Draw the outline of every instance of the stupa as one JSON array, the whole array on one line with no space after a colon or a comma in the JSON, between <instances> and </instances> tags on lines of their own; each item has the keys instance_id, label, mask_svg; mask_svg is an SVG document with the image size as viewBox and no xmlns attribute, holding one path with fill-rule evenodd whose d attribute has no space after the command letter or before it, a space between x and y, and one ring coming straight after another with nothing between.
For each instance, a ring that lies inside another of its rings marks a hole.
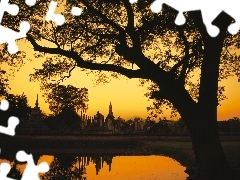
<instances>
[{"instance_id":1,"label":"stupa","mask_svg":"<svg viewBox=\"0 0 240 180\"><path fill-rule=\"evenodd\" d=\"M24 124L23 122L22 127L21 125L20 129L19 133L24 134L46 134L48 131L49 130L46 123L43 120L43 115L40 109L38 101L38 95L37 93L37 97L36 101L34 109L33 107L29 118Z\"/></svg>"}]
</instances>

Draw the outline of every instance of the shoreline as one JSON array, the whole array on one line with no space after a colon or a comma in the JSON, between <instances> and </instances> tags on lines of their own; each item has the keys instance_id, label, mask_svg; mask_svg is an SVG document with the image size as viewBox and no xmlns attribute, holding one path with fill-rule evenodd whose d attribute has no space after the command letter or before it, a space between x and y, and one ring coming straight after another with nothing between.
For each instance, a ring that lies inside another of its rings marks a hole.
<instances>
[{"instance_id":1,"label":"shoreline","mask_svg":"<svg viewBox=\"0 0 240 180\"><path fill-rule=\"evenodd\" d=\"M65 140L95 140L93 139L103 140L108 139L108 140L112 139L123 140L133 139L137 140L141 139L142 140L172 140L191 141L191 137L188 135L145 135L131 134L127 135L121 134L70 134L64 135L54 134L45 134L47 135L39 134L31 134L25 135L21 134L17 134L13 137L7 136L3 134L4 135L0 135L0 138L7 139L5 138L14 139L14 138L21 139L46 139L44 140L50 139L54 140L58 139ZM226 141L224 140L231 141L240 141L240 135L220 135L219 138L222 141Z\"/></svg>"}]
</instances>

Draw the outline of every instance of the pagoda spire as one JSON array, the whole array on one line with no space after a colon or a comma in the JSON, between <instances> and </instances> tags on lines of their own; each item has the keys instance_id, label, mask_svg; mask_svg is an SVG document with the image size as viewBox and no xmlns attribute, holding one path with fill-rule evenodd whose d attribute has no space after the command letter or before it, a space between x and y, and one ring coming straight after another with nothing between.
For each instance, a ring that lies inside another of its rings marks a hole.
<instances>
[{"instance_id":1,"label":"pagoda spire","mask_svg":"<svg viewBox=\"0 0 240 180\"><path fill-rule=\"evenodd\" d=\"M112 115L113 115L112 109L112 105L110 100L109 110L109 114Z\"/></svg>"},{"instance_id":2,"label":"pagoda spire","mask_svg":"<svg viewBox=\"0 0 240 180\"><path fill-rule=\"evenodd\" d=\"M37 107L39 107L38 98L38 93L37 95L37 99L36 100L35 107L39 108Z\"/></svg>"}]
</instances>

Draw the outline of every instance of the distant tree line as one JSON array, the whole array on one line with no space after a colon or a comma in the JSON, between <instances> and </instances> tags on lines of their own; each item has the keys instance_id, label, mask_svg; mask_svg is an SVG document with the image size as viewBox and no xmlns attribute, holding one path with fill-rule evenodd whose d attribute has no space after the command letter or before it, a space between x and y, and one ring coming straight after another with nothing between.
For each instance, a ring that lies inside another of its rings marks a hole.
<instances>
[{"instance_id":1,"label":"distant tree line","mask_svg":"<svg viewBox=\"0 0 240 180\"><path fill-rule=\"evenodd\" d=\"M86 111L88 107L87 103L88 101L88 88L77 88L71 85L58 85L53 87L49 92L45 93L46 101L49 105L49 109L53 112L53 114L47 115L42 112L43 121L45 121L51 131L62 133L62 132L76 130L80 130L80 122L81 120L77 112L81 110ZM22 95L13 94L6 92L0 94L0 99L6 99L9 103L9 107L7 111L0 111L0 116L1 118L0 125L4 126L8 126L8 118L11 116L15 116L19 118L21 123L23 123L29 119L32 110L29 104L27 96L23 93Z\"/></svg>"},{"instance_id":2,"label":"distant tree line","mask_svg":"<svg viewBox=\"0 0 240 180\"><path fill-rule=\"evenodd\" d=\"M87 111L88 93L87 88L77 88L73 86L58 85L57 87L53 88L51 92L47 96L46 100L50 105L50 109L54 114L47 115L43 114L43 119L46 123L49 129L57 133L63 134L65 132L78 131L82 130L80 125L82 120L78 114L78 110ZM149 118L143 121L143 132L147 135L188 135L185 122L181 118L177 121L172 121L165 118L156 121ZM0 111L1 122L0 125L7 126L9 116L14 116L18 117L21 121L25 121L30 118L31 111L31 107L29 106L27 97L24 93L21 95L17 95L6 93L0 97L9 100L9 109L6 111ZM240 135L240 118L236 117L223 121L218 121L219 133L223 135ZM131 134L135 133L135 120L129 119L131 120L121 120L121 134Z\"/></svg>"},{"instance_id":3,"label":"distant tree line","mask_svg":"<svg viewBox=\"0 0 240 180\"><path fill-rule=\"evenodd\" d=\"M240 135L240 118L236 117L234 117L230 119L225 121L219 121L218 124L220 134L231 135L229 134L236 135Z\"/></svg>"},{"instance_id":4,"label":"distant tree line","mask_svg":"<svg viewBox=\"0 0 240 180\"><path fill-rule=\"evenodd\" d=\"M157 121L149 119L145 120L144 119L144 124L143 129L146 135L187 135L189 134L187 130L185 122L180 118L180 119L176 121L168 120L165 117L164 119L160 119ZM236 117L223 121L218 121L219 133L223 135L240 135L240 118ZM129 119L131 120L124 121L122 128L123 135L124 134L133 134L135 130L135 127L134 120Z\"/></svg>"}]
</instances>

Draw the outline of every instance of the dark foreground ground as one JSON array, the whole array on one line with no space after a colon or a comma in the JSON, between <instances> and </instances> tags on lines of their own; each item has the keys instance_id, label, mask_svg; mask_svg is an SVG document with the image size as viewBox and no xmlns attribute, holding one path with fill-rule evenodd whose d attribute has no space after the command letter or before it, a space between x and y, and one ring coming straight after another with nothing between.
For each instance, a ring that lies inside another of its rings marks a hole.
<instances>
[{"instance_id":1,"label":"dark foreground ground","mask_svg":"<svg viewBox=\"0 0 240 180\"><path fill-rule=\"evenodd\" d=\"M116 156L123 155L165 155L173 158L182 164L182 165L187 167L187 173L190 174L194 173L194 155L191 146L191 142L189 136L115 136L111 135L71 136L15 136L14 138L6 136L0 136L0 145L2 155L11 153L15 153L19 150L24 150L30 153L45 154L69 154L88 155L95 154L104 155L104 154ZM225 154L230 166L236 171L237 176L240 180L240 136L222 136L220 137Z\"/></svg>"}]
</instances>

